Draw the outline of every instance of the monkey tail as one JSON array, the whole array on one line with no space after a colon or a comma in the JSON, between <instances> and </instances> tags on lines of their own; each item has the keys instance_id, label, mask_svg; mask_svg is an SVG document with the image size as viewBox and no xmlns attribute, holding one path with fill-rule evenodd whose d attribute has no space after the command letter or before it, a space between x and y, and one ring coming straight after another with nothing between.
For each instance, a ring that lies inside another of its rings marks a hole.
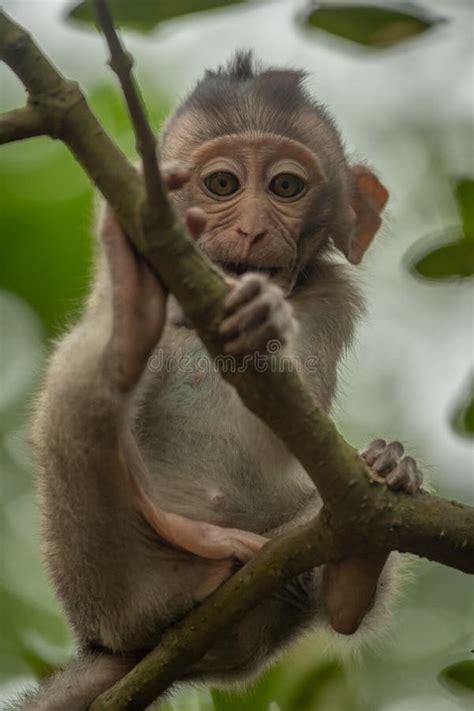
<instances>
[{"instance_id":1,"label":"monkey tail","mask_svg":"<svg viewBox=\"0 0 474 711\"><path fill-rule=\"evenodd\" d=\"M3 711L86 711L95 698L119 681L138 662L140 657L120 656L107 653L90 652L73 660L68 666L49 677L40 686L9 701L2 707Z\"/></svg>"}]
</instances>

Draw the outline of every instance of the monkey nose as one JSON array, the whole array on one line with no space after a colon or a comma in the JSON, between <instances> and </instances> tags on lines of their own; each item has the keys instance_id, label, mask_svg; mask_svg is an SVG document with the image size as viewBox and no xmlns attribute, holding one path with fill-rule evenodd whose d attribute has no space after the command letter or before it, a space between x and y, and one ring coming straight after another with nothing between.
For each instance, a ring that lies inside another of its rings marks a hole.
<instances>
[{"instance_id":1,"label":"monkey nose","mask_svg":"<svg viewBox=\"0 0 474 711\"><path fill-rule=\"evenodd\" d=\"M246 230L238 226L237 232L240 236L247 240L252 244L260 240L267 234L267 230L263 230L259 231L255 230Z\"/></svg>"}]
</instances>

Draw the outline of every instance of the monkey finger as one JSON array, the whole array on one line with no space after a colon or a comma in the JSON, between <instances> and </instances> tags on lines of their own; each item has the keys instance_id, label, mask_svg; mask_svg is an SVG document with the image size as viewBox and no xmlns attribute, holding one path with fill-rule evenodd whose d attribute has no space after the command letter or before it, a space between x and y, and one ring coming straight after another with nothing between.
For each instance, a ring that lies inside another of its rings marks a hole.
<instances>
[{"instance_id":1,"label":"monkey finger","mask_svg":"<svg viewBox=\"0 0 474 711\"><path fill-rule=\"evenodd\" d=\"M179 190L181 188L188 182L191 176L190 170L185 167L181 164L177 162L171 162L173 163L168 163L161 166L161 170L164 182L169 191Z\"/></svg>"},{"instance_id":2,"label":"monkey finger","mask_svg":"<svg viewBox=\"0 0 474 711\"><path fill-rule=\"evenodd\" d=\"M196 240L201 235L205 228L207 223L207 215L200 207L190 207L186 212L185 219L185 223L188 230L192 237Z\"/></svg>"},{"instance_id":3,"label":"monkey finger","mask_svg":"<svg viewBox=\"0 0 474 711\"><path fill-rule=\"evenodd\" d=\"M224 319L220 324L219 331L224 337L227 337L244 332L244 331L261 323L269 316L270 310L270 304L265 300L261 298L255 300L234 314Z\"/></svg>"},{"instance_id":4,"label":"monkey finger","mask_svg":"<svg viewBox=\"0 0 474 711\"><path fill-rule=\"evenodd\" d=\"M278 329L275 324L271 322L267 322L253 331L249 331L230 341L224 346L224 352L229 355L249 355L257 352L266 353L268 342L279 337Z\"/></svg>"},{"instance_id":5,"label":"monkey finger","mask_svg":"<svg viewBox=\"0 0 474 711\"><path fill-rule=\"evenodd\" d=\"M241 279L237 280L236 284L227 295L224 301L224 313L228 314L232 312L241 305L249 301L262 291L267 281L266 277L259 275L252 274L250 275L244 275Z\"/></svg>"}]
</instances>

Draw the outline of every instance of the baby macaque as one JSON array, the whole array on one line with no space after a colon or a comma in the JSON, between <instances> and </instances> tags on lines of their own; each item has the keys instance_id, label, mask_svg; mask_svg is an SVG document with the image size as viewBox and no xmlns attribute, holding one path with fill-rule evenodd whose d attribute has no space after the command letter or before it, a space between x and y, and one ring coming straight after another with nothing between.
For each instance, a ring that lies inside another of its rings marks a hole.
<instances>
[{"instance_id":1,"label":"baby macaque","mask_svg":"<svg viewBox=\"0 0 474 711\"><path fill-rule=\"evenodd\" d=\"M248 410L211 364L203 370L206 350L176 302L137 254L108 206L99 221L100 241L92 290L82 316L56 348L37 407L34 429L46 559L53 584L79 642L80 659L25 702L28 709L85 709L95 696L118 680L137 660L158 643L163 629L216 589L270 539L312 518L322 505L317 491L304 469L266 425ZM224 272L230 287L220 328L227 354L238 358L267 353L270 342L277 343L302 364L302 375L320 407L329 412L335 393L338 362L349 344L363 303L348 266L337 255L357 265L378 229L388 193L368 167L349 165L336 127L325 109L310 98L297 71L258 68L249 54L239 54L224 68L207 73L166 124L161 139L161 164L173 203L202 250ZM303 574L254 608L188 672L187 677L223 682L248 676L303 629L328 626L343 634L354 634L365 616L361 629L383 623L384 596L390 595L394 566L382 556L366 556L324 566ZM402 445L376 440L362 456L368 465L392 487L415 493L422 479L413 458L403 456ZM310 355L313 368L303 366Z\"/></svg>"}]
</instances>

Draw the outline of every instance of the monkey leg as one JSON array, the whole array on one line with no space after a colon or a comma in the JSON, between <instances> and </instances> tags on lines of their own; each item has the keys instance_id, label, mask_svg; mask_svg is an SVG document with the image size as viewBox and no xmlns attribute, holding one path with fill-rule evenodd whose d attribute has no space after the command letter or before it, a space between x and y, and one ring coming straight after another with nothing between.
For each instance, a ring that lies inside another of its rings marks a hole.
<instances>
[{"instance_id":1,"label":"monkey leg","mask_svg":"<svg viewBox=\"0 0 474 711\"><path fill-rule=\"evenodd\" d=\"M352 634L357 630L365 614L371 607L376 591L378 580L388 558L386 552L368 555L361 555L336 563L332 563L325 566L323 577L324 592L327 608L333 629L342 634ZM420 488L423 478L422 472L418 468L416 461L410 456L404 456L404 449L401 443L396 441L388 444L381 438L372 442L360 456L369 467L371 478L381 483L385 483L389 488L403 491L409 494L415 494Z\"/></svg>"},{"instance_id":2,"label":"monkey leg","mask_svg":"<svg viewBox=\"0 0 474 711\"><path fill-rule=\"evenodd\" d=\"M139 485L137 491L137 499L140 512L151 527L160 537L172 545L204 558L216 560L235 558L244 563L248 561L269 539L254 533L233 528L226 528L166 511L155 504Z\"/></svg>"},{"instance_id":3,"label":"monkey leg","mask_svg":"<svg viewBox=\"0 0 474 711\"><path fill-rule=\"evenodd\" d=\"M21 711L85 711L98 695L105 691L121 679L139 661L139 657L89 653L79 658L74 660L64 669L47 678L41 686L7 703L6 709Z\"/></svg>"}]
</instances>

